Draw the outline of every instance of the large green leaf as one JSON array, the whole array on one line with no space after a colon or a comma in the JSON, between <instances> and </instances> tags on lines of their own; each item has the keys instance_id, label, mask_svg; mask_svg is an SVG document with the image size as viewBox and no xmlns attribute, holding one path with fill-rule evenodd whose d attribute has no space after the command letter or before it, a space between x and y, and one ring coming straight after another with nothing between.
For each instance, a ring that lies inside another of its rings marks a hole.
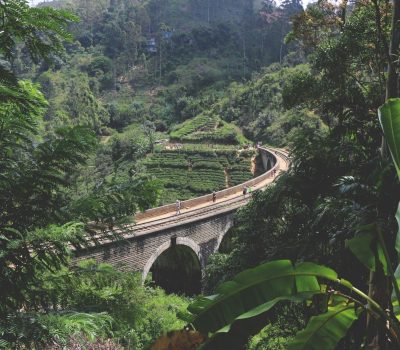
<instances>
[{"instance_id":1,"label":"large green leaf","mask_svg":"<svg viewBox=\"0 0 400 350\"><path fill-rule=\"evenodd\" d=\"M387 142L397 170L398 175L400 178L400 99L398 98L389 99L388 101L379 108L378 113L380 122Z\"/></svg>"},{"instance_id":2,"label":"large green leaf","mask_svg":"<svg viewBox=\"0 0 400 350\"><path fill-rule=\"evenodd\" d=\"M266 263L238 274L233 280L220 285L217 290L218 294L210 298L200 297L189 306L189 311L196 315L192 323L199 330L205 334L218 331L226 331L235 320L253 317L268 310L280 300L303 300L307 298L321 290L317 277L323 277L330 280L337 281L337 274L329 268L311 263L302 263L295 266L288 260L279 260Z\"/></svg>"},{"instance_id":3,"label":"large green leaf","mask_svg":"<svg viewBox=\"0 0 400 350\"><path fill-rule=\"evenodd\" d=\"M312 317L304 330L300 331L289 345L287 350L331 350L335 349L337 344L345 335L353 323L358 317L353 304L343 304L343 303L333 307L329 307L327 313Z\"/></svg>"},{"instance_id":4,"label":"large green leaf","mask_svg":"<svg viewBox=\"0 0 400 350\"><path fill-rule=\"evenodd\" d=\"M254 308L249 311L242 314L240 316L236 317L234 321L237 321L255 317L260 315L268 311L274 307L278 302L283 301L301 302L311 298L316 292L314 290L309 292L300 293L292 295L287 295L276 298L260 305ZM228 333L231 329L233 322L216 331L216 333Z\"/></svg>"},{"instance_id":5,"label":"large green leaf","mask_svg":"<svg viewBox=\"0 0 400 350\"><path fill-rule=\"evenodd\" d=\"M356 237L350 240L346 241L346 245L357 258L362 263L368 268L373 271L376 271L376 266L375 255L371 248L373 237L372 233L368 233ZM382 246L378 242L377 244L378 257L382 265L385 274L388 275L388 269Z\"/></svg>"},{"instance_id":6,"label":"large green leaf","mask_svg":"<svg viewBox=\"0 0 400 350\"><path fill-rule=\"evenodd\" d=\"M400 308L399 301L395 292L393 289L391 298L392 302L393 312L396 318L400 321ZM395 281L400 287L400 265L398 265L395 272L394 277L395 277Z\"/></svg>"},{"instance_id":7,"label":"large green leaf","mask_svg":"<svg viewBox=\"0 0 400 350\"><path fill-rule=\"evenodd\" d=\"M393 98L395 99L390 99L383 105L379 108L378 113L380 122L388 145L399 177L400 178L400 98ZM396 214L396 218L399 227L399 231L396 238L396 242L395 247L400 257L400 205Z\"/></svg>"},{"instance_id":8,"label":"large green leaf","mask_svg":"<svg viewBox=\"0 0 400 350\"><path fill-rule=\"evenodd\" d=\"M394 291L393 289L391 298L392 302L393 308L394 313L399 320L400 320L400 308L399 301L397 298L397 296L395 290ZM400 264L399 264L396 269L394 274L395 280L395 281L400 288Z\"/></svg>"},{"instance_id":9,"label":"large green leaf","mask_svg":"<svg viewBox=\"0 0 400 350\"><path fill-rule=\"evenodd\" d=\"M396 217L395 215L397 221L398 227L398 231L395 244L395 248L400 258L400 202L397 210L396 215Z\"/></svg>"},{"instance_id":10,"label":"large green leaf","mask_svg":"<svg viewBox=\"0 0 400 350\"><path fill-rule=\"evenodd\" d=\"M392 303L393 311L394 314L396 318L400 321L400 309L399 302L397 300Z\"/></svg>"},{"instance_id":11,"label":"large green leaf","mask_svg":"<svg viewBox=\"0 0 400 350\"><path fill-rule=\"evenodd\" d=\"M371 248L372 234L364 234L366 235L359 236L347 241L346 242L346 247L349 248L352 253L356 256L358 260L371 270L375 271L375 258Z\"/></svg>"}]
</instances>

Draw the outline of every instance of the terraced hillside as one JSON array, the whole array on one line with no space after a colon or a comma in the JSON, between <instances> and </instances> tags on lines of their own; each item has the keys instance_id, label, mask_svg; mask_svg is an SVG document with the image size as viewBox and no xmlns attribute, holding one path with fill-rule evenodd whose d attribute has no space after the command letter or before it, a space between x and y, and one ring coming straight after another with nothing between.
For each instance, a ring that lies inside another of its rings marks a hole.
<instances>
[{"instance_id":1,"label":"terraced hillside","mask_svg":"<svg viewBox=\"0 0 400 350\"><path fill-rule=\"evenodd\" d=\"M243 144L247 141L241 132L239 128L232 124L224 121L216 115L209 115L201 114L194 118L187 120L183 123L176 126L172 131L170 135L172 140L184 142L206 142L224 144L238 145Z\"/></svg>"},{"instance_id":2,"label":"terraced hillside","mask_svg":"<svg viewBox=\"0 0 400 350\"><path fill-rule=\"evenodd\" d=\"M165 204L173 202L177 199L184 200L209 193L214 190L218 190L241 183L253 177L252 170L252 159L255 155L254 150L238 150L233 147L217 148L207 147L203 146L193 147L184 144L182 148L173 150L169 149L160 150L149 156L143 161L148 173L159 179L163 183L164 189L161 199L161 204Z\"/></svg>"}]
</instances>

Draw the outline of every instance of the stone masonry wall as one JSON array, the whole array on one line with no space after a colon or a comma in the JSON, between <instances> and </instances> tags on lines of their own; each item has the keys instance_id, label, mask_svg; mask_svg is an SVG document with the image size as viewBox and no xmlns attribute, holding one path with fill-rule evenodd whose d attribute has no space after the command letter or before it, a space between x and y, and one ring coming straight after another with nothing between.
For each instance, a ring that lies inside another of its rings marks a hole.
<instances>
[{"instance_id":1,"label":"stone masonry wall","mask_svg":"<svg viewBox=\"0 0 400 350\"><path fill-rule=\"evenodd\" d=\"M94 259L99 263L109 263L124 271L142 271L148 261L152 258L156 258L154 255L161 246L167 242L170 242L172 236L188 238L200 246L201 265L205 266L210 255L216 251L224 235L232 225L234 212L229 212L209 218L171 228L153 232L141 236L133 237L128 240L113 242L103 246L95 247L80 251L75 253L75 261L87 259Z\"/></svg>"}]
</instances>

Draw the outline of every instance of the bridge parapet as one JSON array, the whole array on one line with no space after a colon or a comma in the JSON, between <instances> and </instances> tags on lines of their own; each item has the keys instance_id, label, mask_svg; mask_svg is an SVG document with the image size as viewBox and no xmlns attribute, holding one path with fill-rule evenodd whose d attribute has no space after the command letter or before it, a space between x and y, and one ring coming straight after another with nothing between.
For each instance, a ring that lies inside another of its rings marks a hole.
<instances>
[{"instance_id":1,"label":"bridge parapet","mask_svg":"<svg viewBox=\"0 0 400 350\"><path fill-rule=\"evenodd\" d=\"M216 192L217 198L224 198L236 194L240 194L244 186L251 187L256 186L271 176L271 174L274 170L279 168L276 155L265 147L258 147L258 150L262 157L265 172L259 176L238 185L227 188ZM150 209L140 213L137 213L135 217L136 221L146 220L164 215L175 211L175 203L174 203ZM206 195L187 200L181 201L181 208L188 209L204 204L212 202L212 193ZM269 170L265 159L270 159L272 167Z\"/></svg>"}]
</instances>

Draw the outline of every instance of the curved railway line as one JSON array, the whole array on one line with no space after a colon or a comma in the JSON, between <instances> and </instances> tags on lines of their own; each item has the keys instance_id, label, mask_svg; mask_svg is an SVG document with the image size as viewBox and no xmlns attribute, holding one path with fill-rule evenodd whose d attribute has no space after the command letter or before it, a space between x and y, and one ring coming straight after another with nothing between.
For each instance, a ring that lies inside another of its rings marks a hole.
<instances>
[{"instance_id":1,"label":"curved railway line","mask_svg":"<svg viewBox=\"0 0 400 350\"><path fill-rule=\"evenodd\" d=\"M128 225L122 230L118 230L117 233L121 234L126 238L137 236L179 225L183 223L188 223L200 220L204 218L232 211L246 204L250 200L250 195L244 197L242 193L242 188L247 182L236 186L238 190L235 194L221 198L214 203L210 201L204 205L199 205L192 208L187 208L183 207L181 214L176 215L174 204L169 206L172 210L159 216L146 217L146 212L139 216L135 224ZM260 149L272 153L276 158L276 164L269 170L266 173L271 175L270 179L262 180L257 184L253 186L255 190L261 190L273 182L279 173L287 170L290 163L290 159L287 151L281 149L260 147ZM252 180L257 181L258 178L265 177L265 173ZM148 213L154 210L158 210L158 208L148 210ZM217 199L219 193L224 193L220 190L217 194ZM272 175L275 169L276 175ZM188 200L183 203L192 201Z\"/></svg>"}]
</instances>

